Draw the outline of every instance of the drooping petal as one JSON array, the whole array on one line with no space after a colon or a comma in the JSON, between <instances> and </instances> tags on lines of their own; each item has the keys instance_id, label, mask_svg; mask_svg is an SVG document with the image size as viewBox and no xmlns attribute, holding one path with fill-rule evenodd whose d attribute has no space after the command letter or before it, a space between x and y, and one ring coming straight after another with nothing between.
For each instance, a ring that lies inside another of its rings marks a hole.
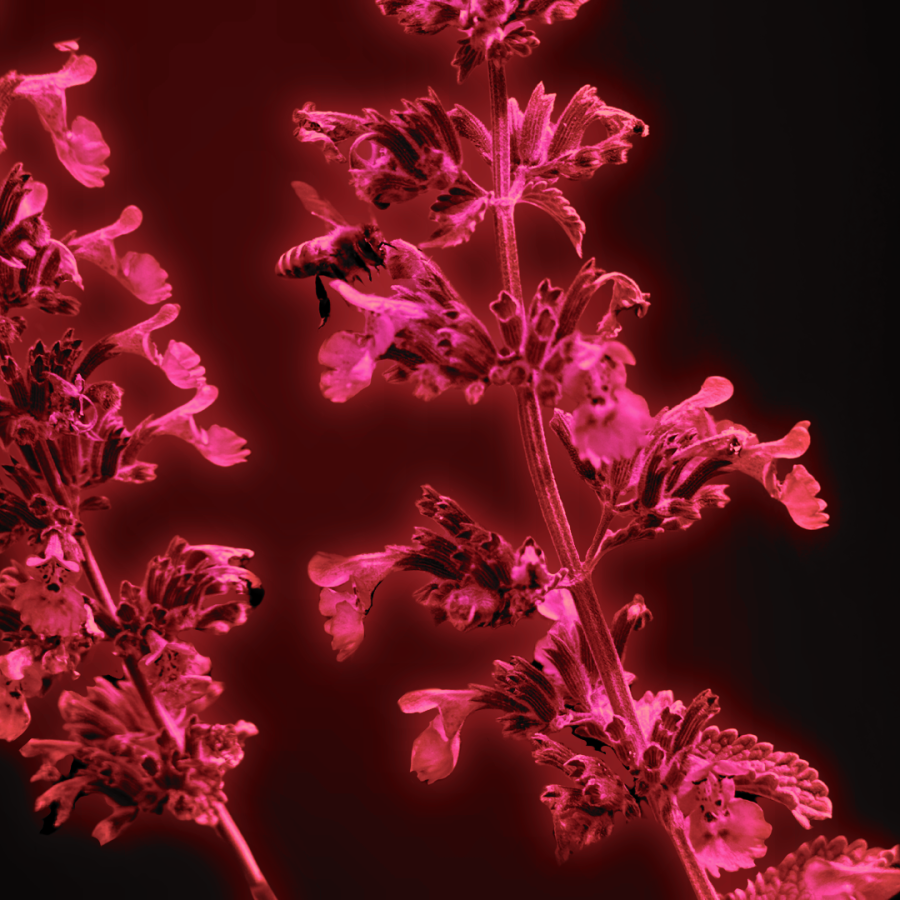
<instances>
[{"instance_id":1,"label":"drooping petal","mask_svg":"<svg viewBox=\"0 0 900 900\"><path fill-rule=\"evenodd\" d=\"M720 868L729 871L754 867L754 860L766 854L765 841L772 833L772 826L766 822L762 809L754 802L735 798L735 788L733 779L711 777L695 788L696 803L688 818L687 832L700 862L717 879L720 875Z\"/></svg>"},{"instance_id":2,"label":"drooping petal","mask_svg":"<svg viewBox=\"0 0 900 900\"><path fill-rule=\"evenodd\" d=\"M426 729L417 738L413 745L411 769L421 781L432 783L448 776L454 769L458 760L460 744L460 731L468 715L479 707L471 701L477 692L473 690L455 690L425 689L404 694L397 702L404 713L418 713L437 708L438 713Z\"/></svg>"},{"instance_id":3,"label":"drooping petal","mask_svg":"<svg viewBox=\"0 0 900 900\"><path fill-rule=\"evenodd\" d=\"M117 221L106 227L71 240L69 246L77 258L86 259L108 272L143 302L153 304L166 300L172 295L172 288L167 282L167 274L152 255L130 251L120 258L114 243L116 238L135 231L142 223L142 214L139 208L133 205L125 208Z\"/></svg>"},{"instance_id":4,"label":"drooping petal","mask_svg":"<svg viewBox=\"0 0 900 900\"><path fill-rule=\"evenodd\" d=\"M57 49L73 52L58 73L33 76L22 76L14 91L14 95L26 98L34 105L45 129L50 132L59 159L75 178L87 187L101 187L110 170L102 163L111 153L96 124L80 116L76 117L70 129L67 123L67 115L65 90L69 87L88 83L97 71L97 64L90 56L76 54L77 42L64 42L56 45Z\"/></svg>"},{"instance_id":5,"label":"drooping petal","mask_svg":"<svg viewBox=\"0 0 900 900\"><path fill-rule=\"evenodd\" d=\"M806 529L812 530L827 527L829 515L823 511L827 506L826 502L816 496L821 486L802 464L794 466L782 484L779 498L787 508L794 522Z\"/></svg>"},{"instance_id":6,"label":"drooping petal","mask_svg":"<svg viewBox=\"0 0 900 900\"><path fill-rule=\"evenodd\" d=\"M340 591L325 587L320 593L319 612L326 617L324 628L327 633L332 635L332 649L337 652L337 661L342 661L354 653L362 642L364 635L364 622L365 612L361 606L359 596L353 591Z\"/></svg>"},{"instance_id":7,"label":"drooping petal","mask_svg":"<svg viewBox=\"0 0 900 900\"><path fill-rule=\"evenodd\" d=\"M214 424L207 430L197 425L194 415L210 406L218 396L218 389L211 385L203 384L197 390L194 397L180 407L161 417L151 420L146 427L147 431L158 434L168 434L181 438L194 446L207 459L219 466L230 466L245 461L250 452L245 440L229 429Z\"/></svg>"}]
</instances>

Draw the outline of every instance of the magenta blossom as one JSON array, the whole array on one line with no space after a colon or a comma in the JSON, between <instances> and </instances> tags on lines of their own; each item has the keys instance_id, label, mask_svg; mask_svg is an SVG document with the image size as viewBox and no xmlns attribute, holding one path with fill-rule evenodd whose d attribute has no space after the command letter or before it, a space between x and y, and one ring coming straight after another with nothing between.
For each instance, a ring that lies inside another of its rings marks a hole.
<instances>
[{"instance_id":1,"label":"magenta blossom","mask_svg":"<svg viewBox=\"0 0 900 900\"><path fill-rule=\"evenodd\" d=\"M319 610L327 619L324 627L327 633L332 635L332 649L338 652L337 661L342 661L354 653L361 643L364 635L364 618L371 607L374 591L380 582L404 554L407 548L389 546L383 552L363 554L347 558L335 554L319 553L310 561L308 569L310 579L323 589L320 594Z\"/></svg>"},{"instance_id":2,"label":"magenta blossom","mask_svg":"<svg viewBox=\"0 0 900 900\"><path fill-rule=\"evenodd\" d=\"M120 258L114 243L114 239L138 229L143 217L139 208L133 205L126 208L115 223L93 232L69 240L68 244L76 258L88 260L111 274L133 294L145 303L156 304L168 299L172 293L172 288L167 281L167 274L152 255L130 251Z\"/></svg>"},{"instance_id":3,"label":"magenta blossom","mask_svg":"<svg viewBox=\"0 0 900 900\"><path fill-rule=\"evenodd\" d=\"M405 694L397 702L404 713L421 713L435 708L439 711L426 729L416 739L413 746L410 771L415 772L419 780L429 783L445 778L451 773L457 764L460 746L460 730L469 714L479 708L474 701L476 690L454 690L424 689Z\"/></svg>"},{"instance_id":4,"label":"magenta blossom","mask_svg":"<svg viewBox=\"0 0 900 900\"><path fill-rule=\"evenodd\" d=\"M687 831L700 863L717 879L720 875L720 868L729 871L753 867L756 859L766 854L765 841L772 833L772 826L765 821L763 811L757 803L735 797L735 784L732 778L711 775L681 798L682 809L688 818Z\"/></svg>"},{"instance_id":5,"label":"magenta blossom","mask_svg":"<svg viewBox=\"0 0 900 900\"><path fill-rule=\"evenodd\" d=\"M99 128L92 122L79 115L68 125L65 89L90 82L97 70L96 62L90 57L77 54L78 44L76 40L54 44L56 48L64 52L70 52L70 56L59 72L45 75L23 76L11 71L4 79L12 82L12 97L24 97L34 105L45 129L50 132L59 159L75 178L87 187L101 187L109 170L103 163L110 153L109 147L103 140ZM6 110L0 108L0 127ZM5 148L0 137L0 152Z\"/></svg>"},{"instance_id":6,"label":"magenta blossom","mask_svg":"<svg viewBox=\"0 0 900 900\"><path fill-rule=\"evenodd\" d=\"M539 42L534 33L526 28L529 19L550 23L573 18L579 9L587 0L376 0L384 15L398 15L401 24L407 32L432 35L451 25L458 27L466 36L452 64L459 68L458 79L463 82L473 68L488 58L505 59L513 54L527 56Z\"/></svg>"}]
</instances>

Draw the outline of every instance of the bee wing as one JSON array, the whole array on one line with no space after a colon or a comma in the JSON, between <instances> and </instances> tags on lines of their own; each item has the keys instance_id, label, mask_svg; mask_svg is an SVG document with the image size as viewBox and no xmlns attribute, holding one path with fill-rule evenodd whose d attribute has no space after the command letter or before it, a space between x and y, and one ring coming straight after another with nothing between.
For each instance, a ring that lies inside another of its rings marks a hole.
<instances>
[{"instance_id":1,"label":"bee wing","mask_svg":"<svg viewBox=\"0 0 900 900\"><path fill-rule=\"evenodd\" d=\"M307 211L334 226L350 226L346 220L328 201L320 197L316 190L310 185L301 181L295 181L291 184Z\"/></svg>"}]
</instances>

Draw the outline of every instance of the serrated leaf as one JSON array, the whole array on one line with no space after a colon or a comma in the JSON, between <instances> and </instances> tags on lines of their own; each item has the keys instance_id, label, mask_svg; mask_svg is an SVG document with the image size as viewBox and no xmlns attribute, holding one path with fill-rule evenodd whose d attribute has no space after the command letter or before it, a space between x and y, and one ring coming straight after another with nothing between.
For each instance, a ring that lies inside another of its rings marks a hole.
<instances>
[{"instance_id":1,"label":"serrated leaf","mask_svg":"<svg viewBox=\"0 0 900 900\"><path fill-rule=\"evenodd\" d=\"M849 845L845 837L839 836L830 841L821 836L812 842L802 844L795 852L790 854L776 867L770 867L744 888L722 895L721 900L818 900L822 898L860 898L864 900L890 900L900 889L900 869L894 868L900 858L900 847L884 850L880 848L868 848L865 841L858 840Z\"/></svg>"},{"instance_id":2,"label":"serrated leaf","mask_svg":"<svg viewBox=\"0 0 900 900\"><path fill-rule=\"evenodd\" d=\"M709 726L690 750L691 755L702 760L702 765L693 766L692 770L708 769L733 776L736 790L778 801L787 807L804 828L811 828L809 819L826 819L832 816L832 804L828 796L828 788L818 777L818 771L811 767L795 753L776 751L770 743L758 741L755 735L739 735L735 729L720 731L716 726Z\"/></svg>"},{"instance_id":3,"label":"serrated leaf","mask_svg":"<svg viewBox=\"0 0 900 900\"><path fill-rule=\"evenodd\" d=\"M533 181L521 195L520 200L524 202L542 209L554 218L561 226L573 244L579 257L582 257L582 241L587 228L579 215L564 196L561 190L550 186L546 181Z\"/></svg>"},{"instance_id":4,"label":"serrated leaf","mask_svg":"<svg viewBox=\"0 0 900 900\"><path fill-rule=\"evenodd\" d=\"M468 241L478 224L483 220L489 204L489 194L463 172L447 193L441 194L431 208L432 212L430 218L438 223L438 228L427 241L421 243L419 247L449 247Z\"/></svg>"}]
</instances>

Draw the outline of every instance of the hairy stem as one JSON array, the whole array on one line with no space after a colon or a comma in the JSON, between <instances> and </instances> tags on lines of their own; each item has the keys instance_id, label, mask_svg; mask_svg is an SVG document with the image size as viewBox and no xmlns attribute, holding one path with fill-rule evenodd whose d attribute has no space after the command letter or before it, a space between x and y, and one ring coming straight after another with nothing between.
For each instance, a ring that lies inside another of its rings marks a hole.
<instances>
[{"instance_id":1,"label":"hairy stem","mask_svg":"<svg viewBox=\"0 0 900 900\"><path fill-rule=\"evenodd\" d=\"M524 307L514 223L514 204L510 198L511 176L510 132L508 110L508 100L504 65L502 61L491 59L488 66L490 86L492 129L492 168L494 199L492 206L503 287L515 300L520 316L524 317Z\"/></svg>"},{"instance_id":2,"label":"hairy stem","mask_svg":"<svg viewBox=\"0 0 900 900\"><path fill-rule=\"evenodd\" d=\"M571 588L573 599L591 651L595 659L614 712L628 723L633 734L639 762L645 743L637 718L632 696L625 680L625 674L611 634L589 576L585 574L556 483L546 443L541 415L533 384L528 384L518 390L520 427L529 468L542 513L561 564L568 568L574 583Z\"/></svg>"},{"instance_id":3,"label":"hairy stem","mask_svg":"<svg viewBox=\"0 0 900 900\"><path fill-rule=\"evenodd\" d=\"M216 829L219 834L233 849L239 860L253 900L277 900L276 896L267 882L254 857L245 839L224 803L218 802L213 804L220 819Z\"/></svg>"},{"instance_id":4,"label":"hairy stem","mask_svg":"<svg viewBox=\"0 0 900 900\"><path fill-rule=\"evenodd\" d=\"M257 864L243 836L224 804L217 801L215 805L219 818L218 831L237 855L249 886L253 900L277 900ZM126 656L123 661L127 674L156 726L168 733L183 754L185 748L184 730L179 727L159 697L154 695L136 659ZM91 588L111 622L118 625L117 608L86 535L82 532L76 537L84 557L84 571ZM51 494L56 502L66 507L77 516L77 502L62 481L61 475L45 442L41 441L33 446L34 454Z\"/></svg>"},{"instance_id":5,"label":"hairy stem","mask_svg":"<svg viewBox=\"0 0 900 900\"><path fill-rule=\"evenodd\" d=\"M700 864L686 831L680 811L670 802L665 810L655 809L656 816L669 835L675 847L696 896L700 900L719 900L719 895L710 880L705 868Z\"/></svg>"},{"instance_id":6,"label":"hairy stem","mask_svg":"<svg viewBox=\"0 0 900 900\"><path fill-rule=\"evenodd\" d=\"M638 722L633 698L626 682L624 670L591 580L590 571L599 559L602 541L615 514L615 499L604 504L600 525L587 555L591 565L587 570L582 564L558 489L548 451L543 422L533 377L517 389L520 430L531 477L543 517L561 564L568 569L573 583L570 588L579 618L614 712L628 724L634 742L635 764L640 764L647 743ZM514 298L527 336L529 326L524 307L513 214L514 202L511 196L511 173L510 131L505 73L502 61L489 59L492 124L492 159L494 198L493 209L503 288ZM672 839L698 900L718 900L718 896L698 859L686 833L680 812L670 803L665 810L654 808L655 815Z\"/></svg>"}]
</instances>

